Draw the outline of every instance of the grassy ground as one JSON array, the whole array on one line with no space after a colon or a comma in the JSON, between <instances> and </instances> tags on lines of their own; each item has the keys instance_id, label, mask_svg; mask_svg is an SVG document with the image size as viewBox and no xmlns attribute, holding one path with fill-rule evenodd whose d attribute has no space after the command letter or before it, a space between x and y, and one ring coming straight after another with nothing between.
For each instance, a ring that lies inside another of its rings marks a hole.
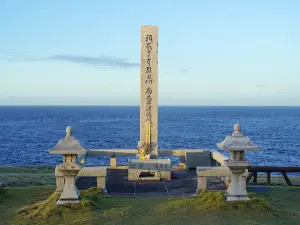
<instances>
[{"instance_id":1,"label":"grassy ground","mask_svg":"<svg viewBox=\"0 0 300 225\"><path fill-rule=\"evenodd\" d=\"M0 224L14 224L18 225L25 224L78 224L82 225L87 224L98 224L117 225L128 224L132 225L137 224L171 224L186 225L190 224L195 225L200 224L229 225L233 225L237 224L241 225L268 224L272 225L281 224L299 224L300 212L300 187L276 186L270 186L270 191L263 193L250 193L252 200L246 203L228 203L224 201L224 192L202 192L200 196L190 197L116 197L104 196L92 189L87 192L82 192L83 199L81 204L72 208L65 206L56 207L55 203L58 197L57 195L53 194L55 189L54 167L33 167L0 167L0 182L5 181L11 186L4 192L0 192ZM260 177L257 181L265 182L264 178ZM294 181L299 183L299 178L295 178Z\"/></svg>"},{"instance_id":2,"label":"grassy ground","mask_svg":"<svg viewBox=\"0 0 300 225\"><path fill-rule=\"evenodd\" d=\"M7 185L11 187L30 186L53 185L55 185L55 175L54 173L55 167L51 166L18 166L20 167L12 166L0 166L0 183L4 182Z\"/></svg>"},{"instance_id":3,"label":"grassy ground","mask_svg":"<svg viewBox=\"0 0 300 225\"><path fill-rule=\"evenodd\" d=\"M188 224L194 225L198 224L231 225L268 224L272 225L281 224L299 224L300 212L300 195L300 187L271 187L270 192L257 194L250 193L252 200L245 203L229 203L225 202L223 192L202 192L200 196L192 197L117 197L102 196L93 190L82 192L82 204L75 206L55 206L58 196L53 193L55 187L44 186L42 187L33 187L11 188L0 194L0 224L48 224L78 224L82 225L87 224L105 224L115 225L126 224L130 225L137 224L173 224L177 225Z\"/></svg>"}]
</instances>

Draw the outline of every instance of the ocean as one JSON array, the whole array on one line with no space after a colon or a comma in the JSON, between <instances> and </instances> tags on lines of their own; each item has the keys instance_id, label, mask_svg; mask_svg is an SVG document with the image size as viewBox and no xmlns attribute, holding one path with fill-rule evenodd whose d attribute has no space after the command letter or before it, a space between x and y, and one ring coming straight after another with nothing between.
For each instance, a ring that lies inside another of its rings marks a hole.
<instances>
[{"instance_id":1,"label":"ocean","mask_svg":"<svg viewBox=\"0 0 300 225\"><path fill-rule=\"evenodd\" d=\"M61 162L62 157L48 154L48 150L53 147L59 140L65 136L65 128L70 124L73 128L73 135L79 139L84 147L93 149L100 148L104 149L115 148L135 148L139 139L139 106L0 106L0 165L55 165ZM166 107L161 106L159 110L159 149L175 149L182 148L201 149L218 149L216 144L232 133L234 124L239 120L243 134L249 136L253 143L261 147L260 151L246 152L246 157L253 165L300 166L300 107ZM87 157L87 165L109 165L109 157ZM117 157L118 164L126 164L128 157ZM172 164L178 163L178 158L172 157ZM218 150L227 155L225 151Z\"/></svg>"}]
</instances>

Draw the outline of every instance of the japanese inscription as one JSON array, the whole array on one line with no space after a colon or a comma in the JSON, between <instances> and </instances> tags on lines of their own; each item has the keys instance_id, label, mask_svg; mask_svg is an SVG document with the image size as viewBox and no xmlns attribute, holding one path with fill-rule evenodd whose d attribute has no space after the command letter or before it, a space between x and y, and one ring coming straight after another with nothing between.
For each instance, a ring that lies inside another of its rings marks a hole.
<instances>
[{"instance_id":1,"label":"japanese inscription","mask_svg":"<svg viewBox=\"0 0 300 225\"><path fill-rule=\"evenodd\" d=\"M130 161L128 165L129 167L129 169L134 169L149 170L166 171L168 171L171 167L170 161L160 160L156 162L146 161L144 162L140 161L136 162L134 161Z\"/></svg>"},{"instance_id":2,"label":"japanese inscription","mask_svg":"<svg viewBox=\"0 0 300 225\"><path fill-rule=\"evenodd\" d=\"M148 120L150 121L151 127L151 142L150 157L154 155L158 156L157 147L157 138L158 108L157 103L158 105L158 53L157 49L158 43L158 26L142 26L141 31L141 88L141 92L140 119L140 140L142 144L145 140L146 132L145 126Z\"/></svg>"},{"instance_id":3,"label":"japanese inscription","mask_svg":"<svg viewBox=\"0 0 300 225\"><path fill-rule=\"evenodd\" d=\"M151 55L153 39L152 38L152 34L147 34L145 38L147 55L147 61L146 76L145 83L152 84L151 67ZM150 87L147 88L146 93L146 119L151 122L151 111L152 97L152 93L151 84Z\"/></svg>"}]
</instances>

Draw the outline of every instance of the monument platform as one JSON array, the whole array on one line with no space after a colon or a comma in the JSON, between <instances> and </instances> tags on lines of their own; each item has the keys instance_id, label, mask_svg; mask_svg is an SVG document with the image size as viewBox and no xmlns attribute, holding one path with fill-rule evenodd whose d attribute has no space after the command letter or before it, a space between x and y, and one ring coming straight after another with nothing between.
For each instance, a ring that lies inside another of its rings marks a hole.
<instances>
[{"instance_id":1,"label":"monument platform","mask_svg":"<svg viewBox=\"0 0 300 225\"><path fill-rule=\"evenodd\" d=\"M130 159L128 162L128 180L133 181L138 181L142 179L145 180L158 180L158 181L162 179L166 180L170 180L171 178L171 160L169 159L150 159L146 160L134 159ZM155 174L154 177L149 176L145 175L144 177L140 177L142 173L147 174L145 173L150 173Z\"/></svg>"},{"instance_id":2,"label":"monument platform","mask_svg":"<svg viewBox=\"0 0 300 225\"><path fill-rule=\"evenodd\" d=\"M107 194L115 196L193 196L196 194L197 184L197 178L196 171L171 171L171 180L155 181L128 181L128 170L124 169L110 169L106 186ZM97 182L96 177L79 177L77 186L79 190L83 190L87 189L91 187L97 187ZM226 189L222 181L215 177L207 177L207 189L210 190L226 190Z\"/></svg>"}]
</instances>

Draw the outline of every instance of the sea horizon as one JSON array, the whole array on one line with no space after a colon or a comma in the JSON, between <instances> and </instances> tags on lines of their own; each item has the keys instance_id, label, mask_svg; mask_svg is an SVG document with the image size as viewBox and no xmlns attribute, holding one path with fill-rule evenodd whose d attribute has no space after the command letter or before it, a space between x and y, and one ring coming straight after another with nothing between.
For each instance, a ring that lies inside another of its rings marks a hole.
<instances>
[{"instance_id":1,"label":"sea horizon","mask_svg":"<svg viewBox=\"0 0 300 225\"><path fill-rule=\"evenodd\" d=\"M135 149L139 140L140 118L140 111L139 106L114 106L94 105L90 106L42 105L16 105L12 106L0 106L0 152L2 156L0 160L0 165L55 165L61 162L61 157L48 154L48 150L54 147L57 142L65 136L65 128L70 125L74 130L74 136L80 140L83 146L88 149ZM300 160L300 106L160 106L158 120L158 139L159 149L215 149L228 156L226 151L219 150L216 145L233 132L233 126L236 122L240 122L243 134L248 136L253 143L261 147L260 151L246 152L246 156L253 165L294 166L299 166ZM109 165L109 157L89 157L86 165ZM118 157L118 164L127 164L128 157ZM172 157L173 165L178 163L178 157Z\"/></svg>"},{"instance_id":2,"label":"sea horizon","mask_svg":"<svg viewBox=\"0 0 300 225\"><path fill-rule=\"evenodd\" d=\"M275 108L280 107L282 108L287 107L300 108L300 105L158 105L158 107L250 107ZM0 105L0 107L140 107L140 105Z\"/></svg>"}]
</instances>

